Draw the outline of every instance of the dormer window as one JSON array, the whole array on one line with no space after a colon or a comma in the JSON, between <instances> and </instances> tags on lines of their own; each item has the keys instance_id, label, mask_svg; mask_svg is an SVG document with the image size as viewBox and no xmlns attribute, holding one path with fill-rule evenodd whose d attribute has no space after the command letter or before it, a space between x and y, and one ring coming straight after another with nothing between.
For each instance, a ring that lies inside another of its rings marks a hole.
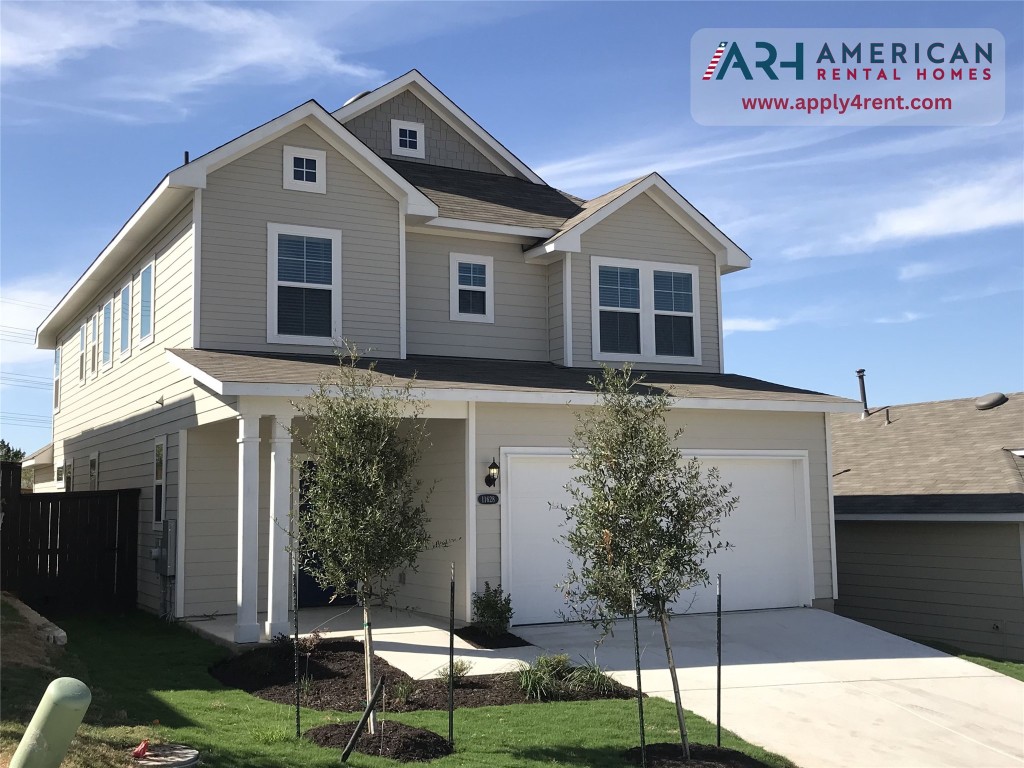
<instances>
[{"instance_id":1,"label":"dormer window","mask_svg":"<svg viewBox=\"0 0 1024 768\"><path fill-rule=\"evenodd\" d=\"M392 144L392 155L420 158L425 158L425 137L424 124L399 120L391 120Z\"/></svg>"},{"instance_id":2,"label":"dormer window","mask_svg":"<svg viewBox=\"0 0 1024 768\"><path fill-rule=\"evenodd\" d=\"M285 146L283 150L283 185L285 189L318 193L322 194L326 193L326 151L297 147Z\"/></svg>"}]
</instances>

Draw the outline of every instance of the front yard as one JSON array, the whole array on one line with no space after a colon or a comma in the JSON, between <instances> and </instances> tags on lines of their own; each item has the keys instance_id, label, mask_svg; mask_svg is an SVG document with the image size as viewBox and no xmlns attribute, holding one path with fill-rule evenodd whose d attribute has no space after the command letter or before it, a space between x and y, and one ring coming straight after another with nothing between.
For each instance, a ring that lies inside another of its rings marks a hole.
<instances>
[{"instance_id":1,"label":"front yard","mask_svg":"<svg viewBox=\"0 0 1024 768\"><path fill-rule=\"evenodd\" d=\"M131 765L128 751L146 737L155 742L185 743L200 750L205 765L240 768L257 765L267 768L337 766L340 752L295 739L294 708L261 699L218 683L206 670L227 655L224 649L183 628L171 626L145 614L61 621L69 637L67 649L41 649L27 625L10 606L3 602L0 695L0 765L6 765L47 683L60 673L77 677L90 685L94 700L64 765L73 768L96 768ZM457 709L455 720L456 754L430 763L441 768L511 766L623 766L622 752L636 743L636 709L633 701L604 700ZM674 709L668 701L650 699L645 710L648 742L672 741L677 737ZM447 715L445 711L419 711L383 716L447 734ZM723 731L723 744L781 768L792 764ZM316 725L354 720L357 714L302 710L302 731ZM714 743L714 726L692 713L688 721L693 742ZM395 766L395 762L354 753L349 764L356 766Z\"/></svg>"}]
</instances>

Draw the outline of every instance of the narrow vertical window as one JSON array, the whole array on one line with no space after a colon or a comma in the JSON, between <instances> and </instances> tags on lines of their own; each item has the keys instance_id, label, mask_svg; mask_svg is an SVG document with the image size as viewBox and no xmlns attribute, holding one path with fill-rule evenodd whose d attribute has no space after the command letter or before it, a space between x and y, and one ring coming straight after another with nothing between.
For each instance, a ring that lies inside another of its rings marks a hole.
<instances>
[{"instance_id":1,"label":"narrow vertical window","mask_svg":"<svg viewBox=\"0 0 1024 768\"><path fill-rule=\"evenodd\" d=\"M102 311L101 363L102 367L106 368L110 366L112 362L113 344L113 300L111 299L104 304Z\"/></svg>"},{"instance_id":2,"label":"narrow vertical window","mask_svg":"<svg viewBox=\"0 0 1024 768\"><path fill-rule=\"evenodd\" d=\"M640 354L640 290L638 269L609 266L600 266L598 272L599 322L600 348L601 352Z\"/></svg>"},{"instance_id":3,"label":"narrow vertical window","mask_svg":"<svg viewBox=\"0 0 1024 768\"><path fill-rule=\"evenodd\" d=\"M54 414L60 410L61 382L61 347L58 345L54 351L53 380L53 408Z\"/></svg>"},{"instance_id":4,"label":"narrow vertical window","mask_svg":"<svg viewBox=\"0 0 1024 768\"><path fill-rule=\"evenodd\" d=\"M91 320L90 328L89 349L89 375L94 378L97 373L98 326L98 314L94 314Z\"/></svg>"},{"instance_id":5,"label":"narrow vertical window","mask_svg":"<svg viewBox=\"0 0 1024 768\"><path fill-rule=\"evenodd\" d=\"M156 438L154 445L153 462L154 471L153 478L153 527L162 527L164 516L164 504L166 445L166 435Z\"/></svg>"},{"instance_id":6,"label":"narrow vertical window","mask_svg":"<svg viewBox=\"0 0 1024 768\"><path fill-rule=\"evenodd\" d=\"M89 470L88 487L90 491L98 490L99 460L98 452L89 455Z\"/></svg>"},{"instance_id":7,"label":"narrow vertical window","mask_svg":"<svg viewBox=\"0 0 1024 768\"><path fill-rule=\"evenodd\" d=\"M70 492L74 490L74 459L72 458L66 462L65 466L64 485L64 490Z\"/></svg>"},{"instance_id":8,"label":"narrow vertical window","mask_svg":"<svg viewBox=\"0 0 1024 768\"><path fill-rule=\"evenodd\" d=\"M122 358L128 357L131 353L132 311L132 297L131 284L130 282L122 288L120 295L120 322L119 353Z\"/></svg>"},{"instance_id":9,"label":"narrow vertical window","mask_svg":"<svg viewBox=\"0 0 1024 768\"><path fill-rule=\"evenodd\" d=\"M152 341L153 337L154 307L154 264L150 263L140 273L140 315L139 336L140 344L146 344Z\"/></svg>"},{"instance_id":10,"label":"narrow vertical window","mask_svg":"<svg viewBox=\"0 0 1024 768\"><path fill-rule=\"evenodd\" d=\"M87 367L86 363L87 349L87 328L86 324L82 324L80 328L79 339L79 353L78 357L79 369L79 378L80 382L84 383L86 379L86 373Z\"/></svg>"}]
</instances>

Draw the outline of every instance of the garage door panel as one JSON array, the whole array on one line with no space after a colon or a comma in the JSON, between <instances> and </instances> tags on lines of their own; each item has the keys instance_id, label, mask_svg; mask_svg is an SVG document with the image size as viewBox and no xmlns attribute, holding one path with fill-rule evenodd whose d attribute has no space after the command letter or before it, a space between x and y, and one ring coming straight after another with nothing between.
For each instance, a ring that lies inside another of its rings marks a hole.
<instances>
[{"instance_id":1,"label":"garage door panel","mask_svg":"<svg viewBox=\"0 0 1024 768\"><path fill-rule=\"evenodd\" d=\"M703 457L704 464L719 466L722 482L732 483L732 493L741 499L732 515L721 521L721 538L733 546L717 553L706 562L709 574L723 573L723 607L726 611L803 605L809 601L809 550L807 512L804 500L802 463L791 459L720 457ZM516 624L558 621L566 603L555 585L564 580L570 555L560 537L565 531L565 514L554 506L571 501L565 487L573 474L569 456L509 456L506 463L508 476L505 545L507 589L512 595ZM716 609L714 585L687 593L677 604L676 611L705 612Z\"/></svg>"}]
</instances>

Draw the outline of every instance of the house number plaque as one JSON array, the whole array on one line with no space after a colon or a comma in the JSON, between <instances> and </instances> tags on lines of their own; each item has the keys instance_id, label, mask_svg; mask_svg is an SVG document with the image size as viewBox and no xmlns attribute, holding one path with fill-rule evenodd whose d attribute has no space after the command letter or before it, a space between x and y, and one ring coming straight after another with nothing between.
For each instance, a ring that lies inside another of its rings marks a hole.
<instances>
[{"instance_id":1,"label":"house number plaque","mask_svg":"<svg viewBox=\"0 0 1024 768\"><path fill-rule=\"evenodd\" d=\"M499 503L499 496L496 494L479 494L478 497L478 503L482 505L491 505Z\"/></svg>"}]
</instances>

